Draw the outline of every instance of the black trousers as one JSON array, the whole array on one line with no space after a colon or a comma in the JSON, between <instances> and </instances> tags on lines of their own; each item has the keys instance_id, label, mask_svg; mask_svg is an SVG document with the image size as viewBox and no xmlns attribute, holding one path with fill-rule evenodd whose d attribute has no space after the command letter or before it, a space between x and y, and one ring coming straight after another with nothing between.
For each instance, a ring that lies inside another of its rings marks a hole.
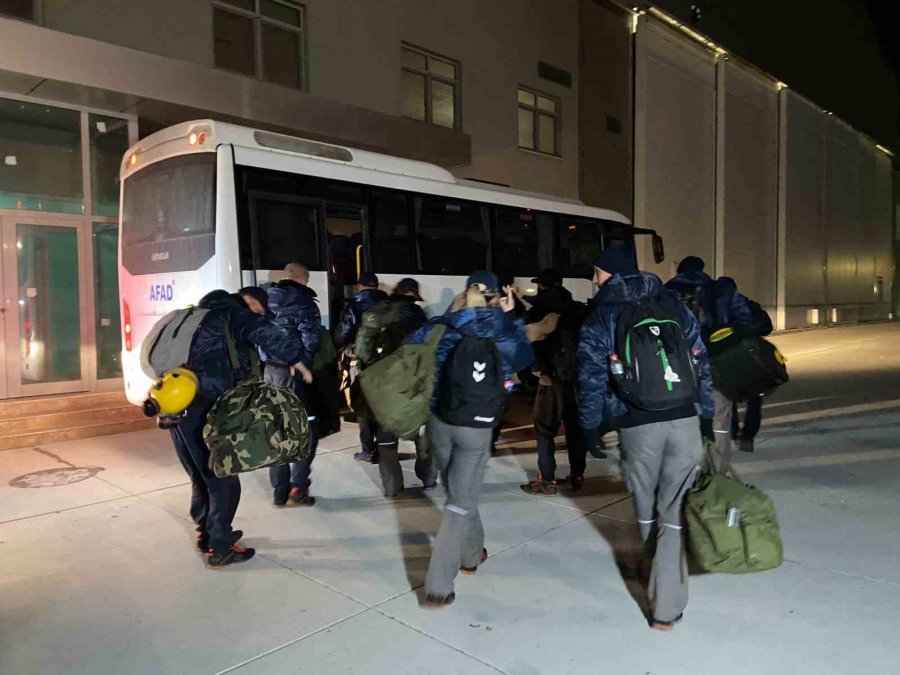
<instances>
[{"instance_id":1,"label":"black trousers","mask_svg":"<svg viewBox=\"0 0 900 675\"><path fill-rule=\"evenodd\" d=\"M197 399L186 411L185 416L177 426L170 431L176 452L192 484L190 515L200 531L208 534L210 548L222 552L227 551L233 545L232 524L240 501L241 487L239 476L216 477L209 468L209 450L202 436L206 415L213 402Z\"/></svg>"},{"instance_id":2,"label":"black trousers","mask_svg":"<svg viewBox=\"0 0 900 675\"><path fill-rule=\"evenodd\" d=\"M565 427L565 435L570 465L571 475L579 477L584 475L586 464L586 448L579 424L576 392L573 384L556 381L551 385L540 384L536 393L533 411L534 423L537 441L538 466L543 480L550 481L555 479L556 464L555 455L555 438L562 423Z\"/></svg>"}]
</instances>

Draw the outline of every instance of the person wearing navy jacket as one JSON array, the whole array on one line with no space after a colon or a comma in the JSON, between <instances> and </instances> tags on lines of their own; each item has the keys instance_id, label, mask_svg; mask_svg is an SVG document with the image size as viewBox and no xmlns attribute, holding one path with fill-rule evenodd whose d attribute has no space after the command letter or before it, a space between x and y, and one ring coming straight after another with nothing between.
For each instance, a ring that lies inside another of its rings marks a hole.
<instances>
[{"instance_id":1,"label":"person wearing navy jacket","mask_svg":"<svg viewBox=\"0 0 900 675\"><path fill-rule=\"evenodd\" d=\"M250 373L253 352L261 348L284 363L298 364L303 352L297 340L286 334L263 316L250 311L241 296L216 289L203 297L197 306L208 311L194 339L186 367L197 375L199 382L198 394L185 412L178 425L171 429L172 440L179 458L192 483L191 515L196 525L198 550L207 554L209 567L216 568L246 561L254 556L255 550L237 545L243 533L232 530L232 523L240 501L241 489L239 476L216 477L209 468L209 449L203 437L203 430L207 414L214 403L223 393L245 379ZM239 369L233 369L229 358L226 336L226 325L230 328L238 355Z\"/></svg>"},{"instance_id":2,"label":"person wearing navy jacket","mask_svg":"<svg viewBox=\"0 0 900 675\"><path fill-rule=\"evenodd\" d=\"M293 337L301 348L299 360L303 367L293 369L275 356L262 351L262 357L266 365L264 373L265 382L292 389L304 404L308 416L311 436L311 450L309 456L302 461L270 467L270 480L273 490L273 503L274 507L295 506L313 506L316 499L310 495L310 474L318 443L318 429L312 388L308 386L311 382L311 368L314 355L321 345L321 317L314 290L308 287L309 270L301 263L290 263L284 268L285 277L267 290L269 311L274 315L273 323L288 335Z\"/></svg>"},{"instance_id":3,"label":"person wearing navy jacket","mask_svg":"<svg viewBox=\"0 0 900 675\"><path fill-rule=\"evenodd\" d=\"M659 630L670 630L681 618L688 601L687 574L682 542L681 523L682 503L703 454L702 436L711 437L714 408L708 362L698 323L692 314L664 288L660 279L653 274L638 271L633 249L616 246L601 250L595 261L594 283L599 287L592 309L581 330L578 352L578 405L581 428L590 448L596 441L599 428L612 421L618 427L627 483L634 497L634 506L644 542L646 556L652 560L649 584L649 593L653 614L651 626ZM620 400L610 382L610 360L617 352L616 340L618 320L626 306L652 299L678 322L686 345L691 349L698 388L697 403L666 410L644 410Z\"/></svg>"}]
</instances>

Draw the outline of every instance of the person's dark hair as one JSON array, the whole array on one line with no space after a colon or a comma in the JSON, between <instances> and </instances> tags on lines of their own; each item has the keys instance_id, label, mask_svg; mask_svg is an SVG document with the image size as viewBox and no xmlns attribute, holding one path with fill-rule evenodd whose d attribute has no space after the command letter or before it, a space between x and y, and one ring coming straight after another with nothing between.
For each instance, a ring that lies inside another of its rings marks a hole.
<instances>
[{"instance_id":1,"label":"person's dark hair","mask_svg":"<svg viewBox=\"0 0 900 675\"><path fill-rule=\"evenodd\" d=\"M680 262L677 268L677 274L687 274L691 273L702 272L705 267L705 263L703 259L696 256L688 256Z\"/></svg>"}]
</instances>

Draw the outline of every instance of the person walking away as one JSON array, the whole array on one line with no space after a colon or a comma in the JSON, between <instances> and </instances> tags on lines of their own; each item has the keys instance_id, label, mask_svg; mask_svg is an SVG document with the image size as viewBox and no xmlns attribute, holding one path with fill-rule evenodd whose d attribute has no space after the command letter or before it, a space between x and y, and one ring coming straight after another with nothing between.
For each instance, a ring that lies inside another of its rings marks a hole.
<instances>
[{"instance_id":1,"label":"person walking away","mask_svg":"<svg viewBox=\"0 0 900 675\"><path fill-rule=\"evenodd\" d=\"M761 428L763 395L750 397L746 402L743 424L741 428L738 402L733 402L732 413L732 439L740 441L739 450L743 452L755 452L755 438ZM760 304L751 299L747 298L755 333L762 338L768 336L773 332L774 328L771 318ZM736 285L732 278L722 277L718 282L733 285L736 292Z\"/></svg>"},{"instance_id":2,"label":"person walking away","mask_svg":"<svg viewBox=\"0 0 900 675\"><path fill-rule=\"evenodd\" d=\"M555 440L561 423L564 427L571 474L566 478L572 490L579 490L583 487L586 464L586 449L581 439L575 387L578 375L577 352L579 333L586 314L586 305L574 300L570 292L562 286L563 276L553 269L545 269L533 282L538 284L538 294L529 300L531 306L526 313L526 332L533 345L536 357L532 369L540 378L534 401L533 414L537 445L539 474L536 479L520 487L527 494L542 496L554 496L559 492L556 479Z\"/></svg>"},{"instance_id":3,"label":"person walking away","mask_svg":"<svg viewBox=\"0 0 900 675\"><path fill-rule=\"evenodd\" d=\"M365 312L362 316L354 347L361 371L394 352L407 337L426 323L426 315L417 303L422 301L418 282L410 277L399 281L390 296ZM403 472L399 460L399 439L395 434L379 425L376 420L367 420L368 429L374 433L379 460L379 469L385 497L394 497L400 494L404 488ZM426 490L436 487L434 471L425 439L419 437L416 441L416 455L415 472Z\"/></svg>"},{"instance_id":4,"label":"person walking away","mask_svg":"<svg viewBox=\"0 0 900 675\"><path fill-rule=\"evenodd\" d=\"M293 337L301 347L300 357L294 360L301 365L294 367L280 360L276 356L263 351L262 355L265 365L264 378L269 384L292 389L305 406L310 426L311 448L309 456L305 460L269 467L270 482L273 489L273 505L278 508L286 506L313 506L316 500L310 494L312 464L315 457L318 441L318 425L311 387L313 358L321 343L321 317L317 304L315 291L308 286L309 273L306 267L299 263L289 263L284 270L285 277L267 290L268 307L274 316L273 323L288 335Z\"/></svg>"},{"instance_id":5,"label":"person walking away","mask_svg":"<svg viewBox=\"0 0 900 675\"><path fill-rule=\"evenodd\" d=\"M688 575L684 558L681 515L684 496L693 483L697 466L703 456L701 433L708 438L712 435L713 397L707 358L697 319L664 288L658 276L637 270L633 251L624 247L612 247L602 250L595 260L594 283L599 287L595 304L581 331L578 353L578 399L582 432L590 443L604 423L614 419L619 429L627 481L643 539L646 559L652 560L648 590L652 610L651 627L668 631L681 619L688 600ZM700 407L700 422L697 418L697 402Z\"/></svg>"},{"instance_id":6,"label":"person walking away","mask_svg":"<svg viewBox=\"0 0 900 675\"><path fill-rule=\"evenodd\" d=\"M530 365L535 355L525 336L523 323L509 315L514 306L511 289L501 298L496 276L489 271L473 272L466 282L465 307L430 321L410 336L409 343L423 344L438 325L445 326L434 355L437 376L427 428L435 463L446 491L446 499L425 582L425 608L438 609L451 605L455 600L454 581L458 571L473 575L487 557L482 523L478 510L478 501L489 456L492 430L503 403L505 380L514 373Z\"/></svg>"},{"instance_id":7,"label":"person walking away","mask_svg":"<svg viewBox=\"0 0 900 675\"><path fill-rule=\"evenodd\" d=\"M497 273L497 277L500 290L505 295L511 287L513 291L514 308L511 312L512 318L522 318L528 309L518 295L518 289L515 288L513 275L509 274ZM496 446L502 432L502 428L508 409L512 391L508 391L509 395L505 398L503 407L498 415L498 421L492 432L491 451L491 456L497 456L499 451ZM527 392L533 388L528 378L530 371L526 369L516 374L522 389ZM459 298L457 310L465 306L465 291L456 297ZM448 311L452 310L452 306Z\"/></svg>"},{"instance_id":8,"label":"person walking away","mask_svg":"<svg viewBox=\"0 0 900 675\"><path fill-rule=\"evenodd\" d=\"M363 272L359 275L356 295L346 303L341 313L333 333L336 347L344 351L345 355L344 361L349 362L346 367L350 370L349 386L353 395L357 395L355 380L355 372L358 365L352 350L362 315L369 309L388 298L387 294L379 289L379 279L373 272ZM378 454L375 439L376 428L371 418L359 414L358 421L361 450L354 454L354 460L378 464Z\"/></svg>"},{"instance_id":9,"label":"person walking away","mask_svg":"<svg viewBox=\"0 0 900 675\"><path fill-rule=\"evenodd\" d=\"M666 288L676 296L691 312L699 323L704 343L708 346L710 337L718 328L729 326L736 330L750 332L754 330L749 307L745 298L737 290L735 285L713 280L704 270L706 264L700 257L690 256L682 260L677 269L677 275L666 284ZM724 393L714 388L715 413L713 424L715 443L715 463L718 471L726 471L731 467L732 441L732 417L733 403Z\"/></svg>"},{"instance_id":10,"label":"person walking away","mask_svg":"<svg viewBox=\"0 0 900 675\"><path fill-rule=\"evenodd\" d=\"M209 310L193 340L186 368L194 372L199 381L198 394L185 411L179 423L170 430L175 450L192 483L191 516L196 525L198 550L207 554L207 563L210 568L219 568L251 559L256 551L237 545L243 533L231 528L240 501L241 491L240 479L237 475L221 478L215 476L209 468L209 449L203 438L203 429L208 411L222 394L249 376L253 350L263 349L285 363L297 364L302 354L300 345L261 315L251 312L241 297L222 290L215 290L203 297L197 305L202 309ZM230 330L238 354L239 370L233 370L229 359L226 334Z\"/></svg>"}]
</instances>

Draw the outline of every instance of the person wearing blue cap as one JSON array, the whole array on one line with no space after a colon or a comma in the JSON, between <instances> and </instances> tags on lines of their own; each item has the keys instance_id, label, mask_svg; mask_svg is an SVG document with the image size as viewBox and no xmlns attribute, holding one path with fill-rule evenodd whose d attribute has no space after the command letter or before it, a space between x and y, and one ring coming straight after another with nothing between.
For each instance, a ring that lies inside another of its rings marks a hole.
<instances>
[{"instance_id":1,"label":"person wearing blue cap","mask_svg":"<svg viewBox=\"0 0 900 675\"><path fill-rule=\"evenodd\" d=\"M670 631L681 618L688 601L687 576L681 533L681 505L702 455L701 426L708 436L713 414L712 386L706 352L695 317L665 289L658 276L638 270L633 249L614 245L599 252L594 263L594 284L599 287L593 307L581 331L578 353L578 404L581 428L589 447L595 442L600 426L612 422L619 428L626 480L631 491L647 557L652 560L648 590L652 611L651 628ZM698 403L701 420L698 424Z\"/></svg>"},{"instance_id":2,"label":"person wearing blue cap","mask_svg":"<svg viewBox=\"0 0 900 675\"><path fill-rule=\"evenodd\" d=\"M440 330L435 352L436 379L426 431L433 453L434 463L446 492L446 499L426 578L424 606L430 610L448 607L455 600L454 579L458 573L475 574L479 565L487 559L482 522L478 510L478 502L490 453L491 437L506 396L506 382L512 374L529 366L535 357L521 319L513 318L514 302L511 287L502 295L496 276L487 270L471 273L467 281L463 307L431 320L410 336L409 344L424 344L433 331Z\"/></svg>"}]
</instances>

